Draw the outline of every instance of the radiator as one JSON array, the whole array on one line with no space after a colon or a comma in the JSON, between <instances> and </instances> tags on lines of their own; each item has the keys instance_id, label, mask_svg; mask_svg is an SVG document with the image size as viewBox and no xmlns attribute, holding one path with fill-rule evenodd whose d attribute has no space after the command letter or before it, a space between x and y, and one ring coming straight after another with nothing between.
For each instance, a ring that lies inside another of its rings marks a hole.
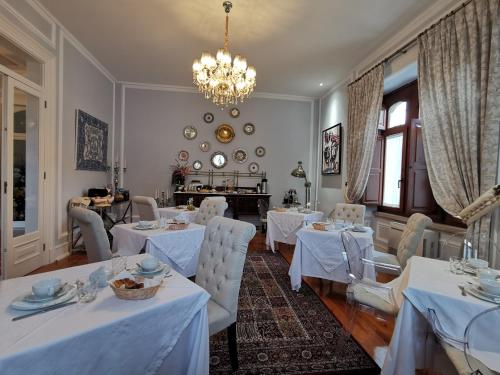
<instances>
[{"instance_id":1,"label":"radiator","mask_svg":"<svg viewBox=\"0 0 500 375\"><path fill-rule=\"evenodd\" d=\"M439 232L430 229L426 229L424 232L423 238L421 242L418 247L416 255L432 258L437 258L439 255L438 249L439 247ZM395 222L391 222L390 224L388 240L388 252L392 253L396 253L401 237L403 231L405 227L404 223Z\"/></svg>"}]
</instances>

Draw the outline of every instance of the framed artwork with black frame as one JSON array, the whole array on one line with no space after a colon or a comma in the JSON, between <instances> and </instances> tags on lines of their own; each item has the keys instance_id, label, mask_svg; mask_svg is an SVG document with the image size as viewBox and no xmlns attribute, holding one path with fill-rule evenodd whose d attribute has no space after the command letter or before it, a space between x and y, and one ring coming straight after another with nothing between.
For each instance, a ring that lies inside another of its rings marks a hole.
<instances>
[{"instance_id":1,"label":"framed artwork with black frame","mask_svg":"<svg viewBox=\"0 0 500 375\"><path fill-rule=\"evenodd\" d=\"M322 175L333 175L341 173L341 164L342 142L342 127L340 123L322 131Z\"/></svg>"},{"instance_id":2,"label":"framed artwork with black frame","mask_svg":"<svg viewBox=\"0 0 500 375\"><path fill-rule=\"evenodd\" d=\"M99 171L107 171L108 128L108 124L79 109L76 112L76 170Z\"/></svg>"}]
</instances>

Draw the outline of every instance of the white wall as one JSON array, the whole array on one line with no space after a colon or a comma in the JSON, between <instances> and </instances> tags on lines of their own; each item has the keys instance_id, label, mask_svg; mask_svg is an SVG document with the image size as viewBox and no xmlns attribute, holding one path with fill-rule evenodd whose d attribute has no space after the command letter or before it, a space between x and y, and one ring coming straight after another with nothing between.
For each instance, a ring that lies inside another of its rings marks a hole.
<instances>
[{"instance_id":1,"label":"white wall","mask_svg":"<svg viewBox=\"0 0 500 375\"><path fill-rule=\"evenodd\" d=\"M221 171L231 172L236 170L247 173L249 163L255 161L260 165L260 171L266 171L272 205L280 205L284 192L290 188L296 189L302 201L304 192L303 181L291 176L290 172L297 165L297 161L302 161L313 182L315 181L315 160L311 145L315 140L315 131L314 110L311 101L284 100L255 97L237 106L240 110L239 118L234 119L229 116L228 109L223 110L219 109L197 92L177 92L137 88L125 88L124 130L125 140L124 155L127 165L127 170L124 176L124 186L131 191L132 195L152 195L156 187L165 191L170 184L171 172L169 168L181 149L190 152L189 164L198 159L204 164L202 170L214 169L210 164L210 155L215 151L222 151L229 157L229 163ZM213 132L220 123L230 124L234 128L236 135L233 141L227 144L218 143ZM232 160L232 151L239 147L246 149L249 157L245 164L238 164ZM182 131L187 124L197 128L198 132L196 139L188 140L183 137ZM253 135L244 134L242 128L247 121L253 123L257 129ZM257 179L240 179L239 186L254 186L261 180ZM215 119L212 124L206 124L201 117L206 112L214 113ZM199 148L199 144L204 141L209 141L211 145L210 152L202 152ZM267 149L265 157L257 157L254 150L258 146L263 146ZM201 177L202 182L207 183L207 177Z\"/></svg>"}]
</instances>

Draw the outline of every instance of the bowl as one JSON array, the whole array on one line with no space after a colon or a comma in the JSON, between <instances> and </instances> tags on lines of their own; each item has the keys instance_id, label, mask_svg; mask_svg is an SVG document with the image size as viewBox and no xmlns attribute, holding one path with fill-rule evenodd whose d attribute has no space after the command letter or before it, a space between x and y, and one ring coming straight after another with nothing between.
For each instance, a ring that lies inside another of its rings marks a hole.
<instances>
[{"instance_id":1,"label":"bowl","mask_svg":"<svg viewBox=\"0 0 500 375\"><path fill-rule=\"evenodd\" d=\"M482 289L488 293L493 295L500 296L500 280L498 279L480 279L480 285Z\"/></svg>"},{"instance_id":2,"label":"bowl","mask_svg":"<svg viewBox=\"0 0 500 375\"><path fill-rule=\"evenodd\" d=\"M150 271L155 270L158 266L159 262L157 258L150 256L148 256L141 261L141 266L144 271Z\"/></svg>"},{"instance_id":3,"label":"bowl","mask_svg":"<svg viewBox=\"0 0 500 375\"><path fill-rule=\"evenodd\" d=\"M50 278L48 279L44 279L37 282L32 285L32 291L34 295L41 298L46 297L51 297L60 289L61 285L61 280L58 278Z\"/></svg>"}]
</instances>

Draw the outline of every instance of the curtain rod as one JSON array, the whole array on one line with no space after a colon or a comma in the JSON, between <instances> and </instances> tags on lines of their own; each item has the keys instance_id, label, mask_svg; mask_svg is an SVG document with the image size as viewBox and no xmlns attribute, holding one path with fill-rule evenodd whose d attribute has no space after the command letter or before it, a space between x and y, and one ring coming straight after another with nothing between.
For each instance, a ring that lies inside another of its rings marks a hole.
<instances>
[{"instance_id":1,"label":"curtain rod","mask_svg":"<svg viewBox=\"0 0 500 375\"><path fill-rule=\"evenodd\" d=\"M399 55L407 53L408 49L412 47L417 44L418 38L425 34L441 22L446 19L452 16L472 2L474 0L467 0L458 7L438 20L438 21L425 29L415 37L380 62L376 64L371 68L365 72L359 77L352 82L347 85L349 86L357 82L369 73L380 65L386 64L388 62L399 56Z\"/></svg>"}]
</instances>

